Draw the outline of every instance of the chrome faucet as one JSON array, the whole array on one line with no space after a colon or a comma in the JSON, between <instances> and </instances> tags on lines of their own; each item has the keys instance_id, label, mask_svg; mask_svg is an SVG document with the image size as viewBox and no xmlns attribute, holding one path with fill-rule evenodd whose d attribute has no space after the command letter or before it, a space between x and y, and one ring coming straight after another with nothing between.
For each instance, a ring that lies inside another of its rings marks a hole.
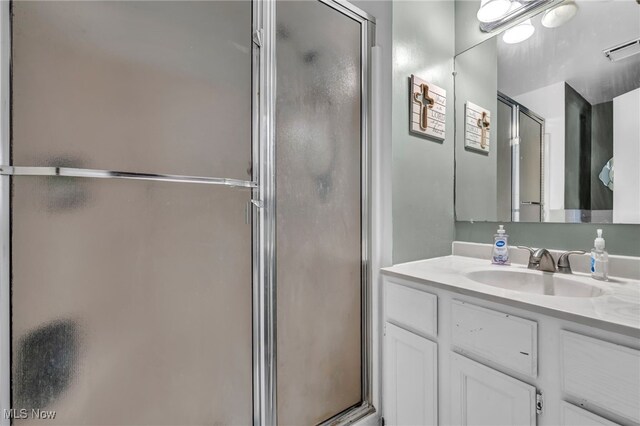
<instances>
[{"instance_id":1,"label":"chrome faucet","mask_svg":"<svg viewBox=\"0 0 640 426\"><path fill-rule=\"evenodd\" d=\"M585 251L579 250L575 250L571 251L567 251L560 256L557 263L557 269L559 273L572 274L571 266L569 260L569 256L572 254L585 254Z\"/></svg>"},{"instance_id":2,"label":"chrome faucet","mask_svg":"<svg viewBox=\"0 0 640 426\"><path fill-rule=\"evenodd\" d=\"M534 249L530 247L522 246L518 246L518 248L528 250L530 254L528 264L528 269L538 270L545 272L551 272L553 273L557 271L556 268L555 261L550 253L547 249L543 248Z\"/></svg>"}]
</instances>

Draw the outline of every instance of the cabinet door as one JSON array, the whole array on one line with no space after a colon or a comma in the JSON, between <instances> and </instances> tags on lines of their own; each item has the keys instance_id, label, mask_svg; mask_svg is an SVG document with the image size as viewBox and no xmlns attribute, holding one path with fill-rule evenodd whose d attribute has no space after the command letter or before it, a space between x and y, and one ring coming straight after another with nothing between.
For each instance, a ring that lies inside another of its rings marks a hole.
<instances>
[{"instance_id":1,"label":"cabinet door","mask_svg":"<svg viewBox=\"0 0 640 426\"><path fill-rule=\"evenodd\" d=\"M561 426L618 426L617 424L578 407L563 401L561 403Z\"/></svg>"},{"instance_id":2,"label":"cabinet door","mask_svg":"<svg viewBox=\"0 0 640 426\"><path fill-rule=\"evenodd\" d=\"M486 425L497 426L536 425L536 389L532 386L457 354L451 353L451 370L452 424L457 425Z\"/></svg>"},{"instance_id":3,"label":"cabinet door","mask_svg":"<svg viewBox=\"0 0 640 426\"><path fill-rule=\"evenodd\" d=\"M640 351L627 347L596 339L567 331L562 331L560 348L561 354L561 376L562 390L583 402L588 409L597 407L627 418L636 424L640 423Z\"/></svg>"},{"instance_id":4,"label":"cabinet door","mask_svg":"<svg viewBox=\"0 0 640 426\"><path fill-rule=\"evenodd\" d=\"M385 326L384 355L384 409L383 414L388 425L437 425L437 344L387 322Z\"/></svg>"}]
</instances>

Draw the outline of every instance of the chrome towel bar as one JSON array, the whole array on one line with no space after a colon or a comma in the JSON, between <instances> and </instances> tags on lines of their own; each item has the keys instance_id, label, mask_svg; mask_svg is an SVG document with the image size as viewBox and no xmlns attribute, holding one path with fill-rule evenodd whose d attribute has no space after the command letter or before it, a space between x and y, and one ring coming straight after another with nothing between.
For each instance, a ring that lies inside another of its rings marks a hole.
<instances>
[{"instance_id":1,"label":"chrome towel bar","mask_svg":"<svg viewBox=\"0 0 640 426\"><path fill-rule=\"evenodd\" d=\"M236 179L209 177L143 173L101 170L64 167L48 167L12 166L0 165L0 175L21 176L52 176L73 177L96 178L107 178L140 180L170 182L191 183L221 185L238 188L258 188L257 182Z\"/></svg>"}]
</instances>

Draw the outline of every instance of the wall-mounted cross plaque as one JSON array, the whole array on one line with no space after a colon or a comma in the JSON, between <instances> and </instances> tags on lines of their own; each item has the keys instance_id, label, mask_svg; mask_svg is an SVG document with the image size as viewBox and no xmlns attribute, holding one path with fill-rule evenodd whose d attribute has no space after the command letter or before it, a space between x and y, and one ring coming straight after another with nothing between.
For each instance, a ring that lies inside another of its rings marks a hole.
<instances>
[{"instance_id":1,"label":"wall-mounted cross plaque","mask_svg":"<svg viewBox=\"0 0 640 426\"><path fill-rule=\"evenodd\" d=\"M445 136L446 108L446 92L445 90L412 74L410 85L410 132L416 134L439 140L444 140Z\"/></svg>"},{"instance_id":2,"label":"wall-mounted cross plaque","mask_svg":"<svg viewBox=\"0 0 640 426\"><path fill-rule=\"evenodd\" d=\"M481 139L480 146L484 149L488 144L488 135L490 124L488 117L488 113L485 111L483 111L481 117L477 119L477 125L481 130Z\"/></svg>"},{"instance_id":3,"label":"wall-mounted cross plaque","mask_svg":"<svg viewBox=\"0 0 640 426\"><path fill-rule=\"evenodd\" d=\"M488 153L490 148L490 130L491 126L490 115L490 111L471 102L467 102L465 110L465 148L472 149Z\"/></svg>"}]
</instances>

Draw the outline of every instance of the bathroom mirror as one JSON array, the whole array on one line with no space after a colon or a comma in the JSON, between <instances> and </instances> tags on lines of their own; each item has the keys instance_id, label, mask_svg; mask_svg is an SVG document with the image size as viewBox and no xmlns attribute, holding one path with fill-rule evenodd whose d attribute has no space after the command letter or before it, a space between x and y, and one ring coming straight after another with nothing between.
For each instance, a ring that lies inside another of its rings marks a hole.
<instances>
[{"instance_id":1,"label":"bathroom mirror","mask_svg":"<svg viewBox=\"0 0 640 426\"><path fill-rule=\"evenodd\" d=\"M455 57L455 210L457 221L600 223L640 223L640 4L635 0L598 1L579 0L563 2L489 38Z\"/></svg>"}]
</instances>

